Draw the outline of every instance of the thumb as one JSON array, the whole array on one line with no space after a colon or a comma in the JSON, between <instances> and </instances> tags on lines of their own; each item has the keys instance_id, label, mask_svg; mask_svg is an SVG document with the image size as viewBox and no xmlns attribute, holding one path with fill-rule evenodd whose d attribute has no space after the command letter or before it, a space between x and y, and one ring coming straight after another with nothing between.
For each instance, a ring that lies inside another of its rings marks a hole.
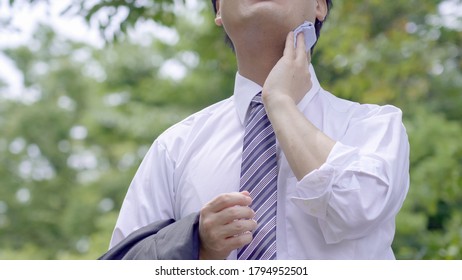
<instances>
[{"instance_id":1,"label":"thumb","mask_svg":"<svg viewBox=\"0 0 462 280\"><path fill-rule=\"evenodd\" d=\"M246 196L250 197L250 193L247 191L241 191L240 193Z\"/></svg>"}]
</instances>

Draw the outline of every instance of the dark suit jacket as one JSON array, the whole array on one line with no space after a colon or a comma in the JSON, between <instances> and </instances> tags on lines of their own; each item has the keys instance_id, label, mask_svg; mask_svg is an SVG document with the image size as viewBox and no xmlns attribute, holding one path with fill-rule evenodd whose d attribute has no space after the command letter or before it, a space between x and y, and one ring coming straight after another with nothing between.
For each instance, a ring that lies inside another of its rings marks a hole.
<instances>
[{"instance_id":1,"label":"dark suit jacket","mask_svg":"<svg viewBox=\"0 0 462 280\"><path fill-rule=\"evenodd\" d=\"M101 260L119 260L123 259L156 260L197 260L199 256L199 246L200 246L198 229L199 213L194 213L180 220L176 221L172 219L159 221L151 224L139 229L131 234L99 258Z\"/></svg>"}]
</instances>

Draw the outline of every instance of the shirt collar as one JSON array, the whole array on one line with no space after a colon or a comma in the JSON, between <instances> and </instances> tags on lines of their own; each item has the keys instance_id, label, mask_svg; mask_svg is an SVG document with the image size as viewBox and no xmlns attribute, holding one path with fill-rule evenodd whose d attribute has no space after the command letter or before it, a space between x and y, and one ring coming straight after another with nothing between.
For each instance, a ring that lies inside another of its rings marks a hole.
<instances>
[{"instance_id":1,"label":"shirt collar","mask_svg":"<svg viewBox=\"0 0 462 280\"><path fill-rule=\"evenodd\" d=\"M237 72L236 74L234 92L234 97L236 105L237 112L240 120L243 125L245 125L245 121L248 109L253 97L262 91L262 87L256 83L249 79L241 75ZM313 97L320 89L320 85L315 73L312 65L310 63L309 69L311 77L312 85L311 89L307 92L303 98L297 105L299 110L303 111L309 103Z\"/></svg>"}]
</instances>

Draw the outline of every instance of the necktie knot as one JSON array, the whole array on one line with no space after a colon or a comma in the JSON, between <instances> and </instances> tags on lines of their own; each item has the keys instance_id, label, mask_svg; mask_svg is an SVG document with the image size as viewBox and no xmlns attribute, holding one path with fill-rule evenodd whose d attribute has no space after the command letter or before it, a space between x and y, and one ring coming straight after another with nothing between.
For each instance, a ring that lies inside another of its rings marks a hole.
<instances>
[{"instance_id":1,"label":"necktie knot","mask_svg":"<svg viewBox=\"0 0 462 280\"><path fill-rule=\"evenodd\" d=\"M251 131L255 130L255 129L252 124L260 123L267 127L271 127L272 130L272 128L271 124L269 122L264 106L261 95L261 92L256 95L252 99L248 109L249 111L249 115L246 124L246 134Z\"/></svg>"},{"instance_id":2,"label":"necktie knot","mask_svg":"<svg viewBox=\"0 0 462 280\"><path fill-rule=\"evenodd\" d=\"M261 97L261 92L259 93L255 96L254 97L252 100L252 103L255 103L263 105L262 96Z\"/></svg>"}]
</instances>

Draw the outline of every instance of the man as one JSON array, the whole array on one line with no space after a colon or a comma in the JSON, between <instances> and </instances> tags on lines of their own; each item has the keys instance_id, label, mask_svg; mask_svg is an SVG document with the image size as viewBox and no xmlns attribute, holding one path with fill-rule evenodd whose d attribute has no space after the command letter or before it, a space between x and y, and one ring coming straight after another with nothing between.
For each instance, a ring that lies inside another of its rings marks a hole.
<instances>
[{"instance_id":1,"label":"man","mask_svg":"<svg viewBox=\"0 0 462 280\"><path fill-rule=\"evenodd\" d=\"M200 213L198 231L200 259L394 259L391 247L395 229L395 218L405 198L408 188L409 147L406 132L402 124L401 111L393 106L364 105L340 99L322 89L312 69L310 52L305 51L304 36L301 32L295 39L292 31L305 21L313 22L319 31L331 5L331 0L218 0L213 2L216 13L215 23L224 28L236 54L238 69L233 96L193 115L164 132L154 143L140 167L129 189L121 210L111 243L113 247L132 232L153 222L170 219L181 222L183 218L193 213ZM264 133L268 145L253 139ZM253 165L264 157L265 164ZM256 118L267 121L265 125L258 123ZM246 150L253 145L256 151ZM258 212L265 208L264 214Z\"/></svg>"}]
</instances>

